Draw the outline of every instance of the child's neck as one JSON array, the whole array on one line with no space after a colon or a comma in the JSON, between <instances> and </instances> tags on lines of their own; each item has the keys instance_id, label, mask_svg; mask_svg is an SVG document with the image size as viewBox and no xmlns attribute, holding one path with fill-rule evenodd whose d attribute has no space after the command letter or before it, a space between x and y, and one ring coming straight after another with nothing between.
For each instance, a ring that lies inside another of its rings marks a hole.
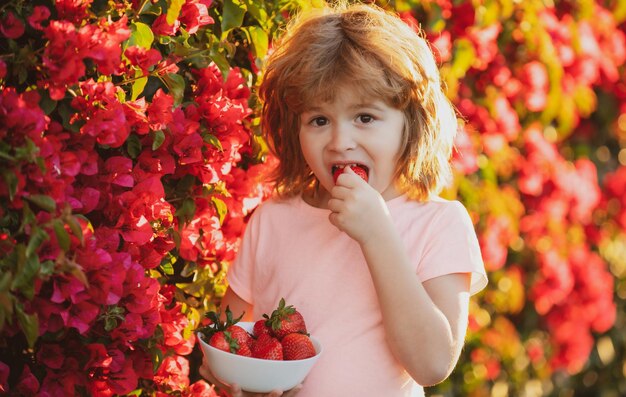
<instances>
[{"instance_id":1,"label":"child's neck","mask_svg":"<svg viewBox=\"0 0 626 397\"><path fill-rule=\"evenodd\" d=\"M316 184L317 185L307 188L302 194L302 199L308 204L316 208L324 209L328 209L328 202L330 195L324 188Z\"/></svg>"}]
</instances>

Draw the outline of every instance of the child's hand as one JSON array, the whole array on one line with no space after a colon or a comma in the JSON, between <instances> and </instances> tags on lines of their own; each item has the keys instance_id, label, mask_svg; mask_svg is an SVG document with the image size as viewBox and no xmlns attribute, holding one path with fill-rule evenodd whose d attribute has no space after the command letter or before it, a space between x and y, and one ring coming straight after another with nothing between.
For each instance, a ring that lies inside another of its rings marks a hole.
<instances>
[{"instance_id":1,"label":"child's hand","mask_svg":"<svg viewBox=\"0 0 626 397\"><path fill-rule=\"evenodd\" d=\"M222 390L225 390L230 397L280 397L278 396L287 397L295 397L303 386L299 385L288 391L275 390L267 394L261 393L253 393L244 391L237 385L232 385L232 387L228 387L217 380L210 370L209 366L207 364L205 360L199 370L200 375L210 383L218 387Z\"/></svg>"},{"instance_id":2,"label":"child's hand","mask_svg":"<svg viewBox=\"0 0 626 397\"><path fill-rule=\"evenodd\" d=\"M361 244L365 244L369 238L375 238L375 232L391 222L385 202L380 193L354 172L349 166L344 171L337 179L336 184L330 192L331 196L328 202L328 207L331 211L329 218L331 223Z\"/></svg>"}]
</instances>

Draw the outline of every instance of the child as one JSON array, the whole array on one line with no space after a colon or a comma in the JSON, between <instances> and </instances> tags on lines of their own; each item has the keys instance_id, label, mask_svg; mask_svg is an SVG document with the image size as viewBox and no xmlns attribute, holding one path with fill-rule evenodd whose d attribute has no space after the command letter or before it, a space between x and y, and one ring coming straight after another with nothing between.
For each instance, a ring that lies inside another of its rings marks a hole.
<instances>
[{"instance_id":1,"label":"child","mask_svg":"<svg viewBox=\"0 0 626 397\"><path fill-rule=\"evenodd\" d=\"M309 333L320 340L324 352L299 389L298 396L423 396L422 387L442 382L453 370L462 348L468 320L468 297L483 288L487 281L473 225L461 203L435 197L450 175L449 159L456 129L456 115L443 93L437 66L426 42L398 18L374 6L356 5L315 10L294 20L268 61L259 94L263 104L263 129L280 163L276 171L277 196L263 203L250 218L237 259L228 273L229 288L220 305L230 307L235 316L245 312L244 320L260 319L262 313L270 313L282 297L304 315ZM203 367L201 372L211 380L209 368ZM243 395L237 387L232 395Z\"/></svg>"}]
</instances>

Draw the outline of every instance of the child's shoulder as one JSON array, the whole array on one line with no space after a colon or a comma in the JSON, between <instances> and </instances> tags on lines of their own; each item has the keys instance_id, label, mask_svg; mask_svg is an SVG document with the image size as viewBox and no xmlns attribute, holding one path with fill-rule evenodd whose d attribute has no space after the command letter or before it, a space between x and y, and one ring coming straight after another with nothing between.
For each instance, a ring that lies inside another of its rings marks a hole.
<instances>
[{"instance_id":1,"label":"child's shoulder","mask_svg":"<svg viewBox=\"0 0 626 397\"><path fill-rule=\"evenodd\" d=\"M265 200L254 210L254 214L258 216L262 214L269 214L284 213L296 209L301 205L301 198L297 196L291 197L282 197L274 195Z\"/></svg>"},{"instance_id":2,"label":"child's shoulder","mask_svg":"<svg viewBox=\"0 0 626 397\"><path fill-rule=\"evenodd\" d=\"M390 201L390 208L397 208L401 211L406 211L411 212L415 211L422 212L445 213L451 213L468 212L464 206L460 201L447 199L437 196L433 196L425 200L414 200L404 196Z\"/></svg>"}]
</instances>

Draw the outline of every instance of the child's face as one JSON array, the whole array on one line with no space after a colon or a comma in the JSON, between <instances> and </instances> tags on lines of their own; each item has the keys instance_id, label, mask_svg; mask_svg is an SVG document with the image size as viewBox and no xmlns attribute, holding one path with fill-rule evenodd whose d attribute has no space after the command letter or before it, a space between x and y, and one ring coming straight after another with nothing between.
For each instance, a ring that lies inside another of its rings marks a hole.
<instances>
[{"instance_id":1,"label":"child's face","mask_svg":"<svg viewBox=\"0 0 626 397\"><path fill-rule=\"evenodd\" d=\"M319 181L324 193L328 193L334 185L333 172L335 167L351 164L358 164L365 168L368 174L368 183L381 194L384 199L388 200L399 195L394 183L396 175L398 157L401 149L404 123L404 116L401 111L387 105L384 101L372 98L362 98L354 87L342 86L332 102L312 103L310 108L301 114L299 135L302 152L307 163Z\"/></svg>"}]
</instances>

